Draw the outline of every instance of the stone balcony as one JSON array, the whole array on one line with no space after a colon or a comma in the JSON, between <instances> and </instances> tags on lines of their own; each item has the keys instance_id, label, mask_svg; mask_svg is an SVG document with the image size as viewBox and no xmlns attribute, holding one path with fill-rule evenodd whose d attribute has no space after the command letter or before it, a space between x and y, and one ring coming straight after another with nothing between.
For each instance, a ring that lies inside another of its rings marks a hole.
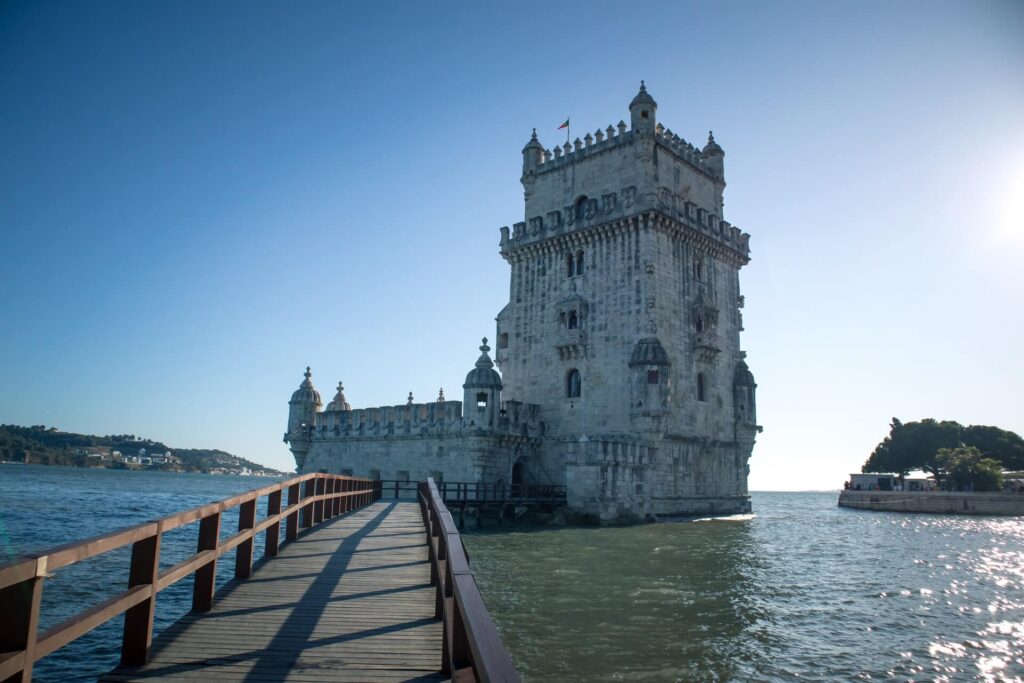
<instances>
[{"instance_id":1,"label":"stone balcony","mask_svg":"<svg viewBox=\"0 0 1024 683\"><path fill-rule=\"evenodd\" d=\"M711 362L721 350L721 346L719 337L715 332L707 331L695 334L693 345L694 353L698 361L707 362Z\"/></svg>"},{"instance_id":2,"label":"stone balcony","mask_svg":"<svg viewBox=\"0 0 1024 683\"><path fill-rule=\"evenodd\" d=\"M556 338L555 345L561 359L578 358L585 355L586 339L585 329L577 328L574 329L562 329L558 334Z\"/></svg>"}]
</instances>

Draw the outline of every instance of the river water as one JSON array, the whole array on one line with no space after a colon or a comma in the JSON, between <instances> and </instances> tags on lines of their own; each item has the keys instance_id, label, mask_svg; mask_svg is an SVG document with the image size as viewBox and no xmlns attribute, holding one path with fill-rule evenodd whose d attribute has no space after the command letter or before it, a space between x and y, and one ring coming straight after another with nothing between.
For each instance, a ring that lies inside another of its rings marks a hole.
<instances>
[{"instance_id":1,"label":"river water","mask_svg":"<svg viewBox=\"0 0 1024 683\"><path fill-rule=\"evenodd\" d=\"M467 533L466 542L483 595L526 681L774 681L779 680L1024 681L1024 519L907 515L838 509L835 493L754 493L752 516L618 528L519 528ZM103 532L222 498L269 482L253 478L2 465L0 469L0 559ZM42 615L44 628L124 588L128 552L66 568L46 580ZM121 623L117 620L37 663L37 681L87 681L116 665ZM165 628L189 608L191 584L187 579L160 593L156 629ZM165 567L194 552L195 526L165 539L162 553ZM220 563L220 581L228 580L231 561ZM238 519L223 520L223 535L232 533Z\"/></svg>"}]
</instances>

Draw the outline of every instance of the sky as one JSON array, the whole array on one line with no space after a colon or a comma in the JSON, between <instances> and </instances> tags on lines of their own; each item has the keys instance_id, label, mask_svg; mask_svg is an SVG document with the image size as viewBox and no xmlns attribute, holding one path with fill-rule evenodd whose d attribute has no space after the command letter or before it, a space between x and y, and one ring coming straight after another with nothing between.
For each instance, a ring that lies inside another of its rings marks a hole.
<instances>
[{"instance_id":1,"label":"sky","mask_svg":"<svg viewBox=\"0 0 1024 683\"><path fill-rule=\"evenodd\" d=\"M132 433L177 447L220 448L282 470L295 466L283 436L289 399L308 364L326 404L340 378L354 408L433 400L440 386L454 399L508 296L508 267L498 254L498 228L523 219L520 152L534 126L548 148L559 141L566 116L580 134L624 120L642 78L657 101L659 121L698 146L711 128L726 153L725 219L750 233L752 262L741 271L747 360L757 379L760 436L749 465L751 490L835 489L862 464L896 417L904 421L931 417L1024 431L1024 314L1024 4L1017 2L779 2L664 3L22 2L2 0L0 18L0 422L99 434Z\"/></svg>"}]
</instances>

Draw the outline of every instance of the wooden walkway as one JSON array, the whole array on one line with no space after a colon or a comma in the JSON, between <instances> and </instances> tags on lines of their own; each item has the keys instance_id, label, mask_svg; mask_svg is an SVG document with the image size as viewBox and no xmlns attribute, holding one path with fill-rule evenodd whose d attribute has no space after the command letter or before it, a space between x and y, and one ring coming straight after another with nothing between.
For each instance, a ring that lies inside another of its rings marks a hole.
<instances>
[{"instance_id":1,"label":"wooden walkway","mask_svg":"<svg viewBox=\"0 0 1024 683\"><path fill-rule=\"evenodd\" d=\"M436 588L432 586L428 547L420 505L414 502L381 501L329 521L283 547L277 557L259 567L248 580L232 582L218 593L210 612L190 613L154 639L151 662L143 667L118 669L100 679L112 682L166 680L181 681L242 681L253 683L276 681L442 681L442 621L434 619Z\"/></svg>"}]
</instances>

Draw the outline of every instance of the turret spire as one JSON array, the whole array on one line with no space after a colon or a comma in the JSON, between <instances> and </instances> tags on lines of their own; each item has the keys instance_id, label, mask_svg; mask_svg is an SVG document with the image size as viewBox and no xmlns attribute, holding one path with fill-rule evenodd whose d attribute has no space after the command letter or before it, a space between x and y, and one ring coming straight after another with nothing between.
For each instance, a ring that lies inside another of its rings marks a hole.
<instances>
[{"instance_id":1,"label":"turret spire","mask_svg":"<svg viewBox=\"0 0 1024 683\"><path fill-rule=\"evenodd\" d=\"M474 366L478 368L493 368L494 364L488 354L490 348L487 344L487 339L485 336L482 340L482 344L479 348L482 353Z\"/></svg>"}]
</instances>

